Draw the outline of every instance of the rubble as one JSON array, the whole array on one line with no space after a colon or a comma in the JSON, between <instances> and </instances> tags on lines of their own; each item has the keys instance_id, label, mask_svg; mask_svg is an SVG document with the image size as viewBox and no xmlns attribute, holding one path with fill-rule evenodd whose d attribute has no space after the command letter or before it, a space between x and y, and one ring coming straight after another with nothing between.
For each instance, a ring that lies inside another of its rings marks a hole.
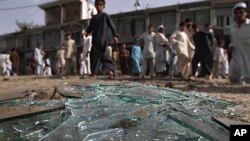
<instances>
[{"instance_id":1,"label":"rubble","mask_svg":"<svg viewBox=\"0 0 250 141\"><path fill-rule=\"evenodd\" d=\"M52 106L56 107L65 106L65 109L57 109L40 113L29 114L21 117L14 117L0 122L0 140L8 140L12 141L16 140L31 141L81 141L110 140L139 141L143 140L176 141L192 140L194 141L219 140L227 141L229 136L228 128L214 121L212 117L226 118L229 116L239 116L244 112L244 108L236 103L223 100L216 97L210 97L206 94L193 92L185 92L169 88L160 87L152 85L145 85L138 83L107 83L103 84L91 84L87 85L75 84L66 84L58 86L54 91L59 94L64 98L58 100L40 101L32 96L24 97L21 99L12 99L6 102L0 102L1 107L18 106L20 109L34 106L47 107ZM230 114L234 111L234 115Z\"/></svg>"}]
</instances>

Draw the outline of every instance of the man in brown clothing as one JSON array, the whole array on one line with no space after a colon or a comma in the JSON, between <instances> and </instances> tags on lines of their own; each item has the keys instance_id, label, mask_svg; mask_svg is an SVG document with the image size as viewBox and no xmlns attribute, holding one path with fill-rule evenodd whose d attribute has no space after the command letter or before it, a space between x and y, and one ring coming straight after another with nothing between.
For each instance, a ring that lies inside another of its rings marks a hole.
<instances>
[{"instance_id":1,"label":"man in brown clothing","mask_svg":"<svg viewBox=\"0 0 250 141\"><path fill-rule=\"evenodd\" d=\"M126 44L123 44L121 50L120 48L119 57L121 70L123 75L129 74L128 63L129 52L126 48Z\"/></svg>"},{"instance_id":2,"label":"man in brown clothing","mask_svg":"<svg viewBox=\"0 0 250 141\"><path fill-rule=\"evenodd\" d=\"M17 49L13 48L10 54L10 59L12 63L12 68L14 75L17 75L18 74L20 61L19 55L16 50Z\"/></svg>"}]
</instances>

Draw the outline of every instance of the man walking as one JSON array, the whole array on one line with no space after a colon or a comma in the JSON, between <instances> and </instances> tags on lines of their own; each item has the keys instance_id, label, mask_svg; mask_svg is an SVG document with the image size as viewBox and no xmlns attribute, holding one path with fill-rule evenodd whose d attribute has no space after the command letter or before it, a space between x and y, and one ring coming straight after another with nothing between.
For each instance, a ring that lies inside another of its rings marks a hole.
<instances>
[{"instance_id":1,"label":"man walking","mask_svg":"<svg viewBox=\"0 0 250 141\"><path fill-rule=\"evenodd\" d=\"M203 31L196 32L193 37L196 48L194 58L192 62L193 75L194 77L198 67L199 62L201 65L201 70L199 76L202 77L206 77L210 76L212 71L213 65L213 49L214 51L213 44L213 36L211 32L210 31L210 24L206 24Z\"/></svg>"},{"instance_id":2,"label":"man walking","mask_svg":"<svg viewBox=\"0 0 250 141\"><path fill-rule=\"evenodd\" d=\"M160 25L158 28L158 32L155 37L154 40L156 51L156 72L158 77L162 77L166 71L167 70L166 66L167 58L167 52L169 44L169 42L167 38L165 36L165 29L163 25Z\"/></svg>"},{"instance_id":3,"label":"man walking","mask_svg":"<svg viewBox=\"0 0 250 141\"><path fill-rule=\"evenodd\" d=\"M155 33L153 32L154 28L153 30L153 25L149 25L148 27L148 31L140 36L139 39L140 40L142 39L144 42L143 55L142 72L142 77L143 79L146 74L148 67L150 70L151 79L152 78L156 77L155 76L155 49L153 44L153 40L155 36ZM148 65L149 63L149 67Z\"/></svg>"},{"instance_id":4,"label":"man walking","mask_svg":"<svg viewBox=\"0 0 250 141\"><path fill-rule=\"evenodd\" d=\"M179 77L187 78L188 74L186 74L188 68L189 58L189 54L188 49L191 48L195 48L191 42L186 32L186 26L184 22L181 22L179 26L179 30L175 31L171 37L170 36L171 41L175 44L176 48L176 51L178 59L177 61L176 68L176 75Z\"/></svg>"},{"instance_id":5,"label":"man walking","mask_svg":"<svg viewBox=\"0 0 250 141\"><path fill-rule=\"evenodd\" d=\"M233 11L235 21L231 27L231 37L232 49L231 47L232 52L232 56L230 64L229 74L229 78L232 83L246 83L244 82L250 83L250 33L250 21L247 17L248 13L246 4L242 2L238 3L234 6Z\"/></svg>"}]
</instances>

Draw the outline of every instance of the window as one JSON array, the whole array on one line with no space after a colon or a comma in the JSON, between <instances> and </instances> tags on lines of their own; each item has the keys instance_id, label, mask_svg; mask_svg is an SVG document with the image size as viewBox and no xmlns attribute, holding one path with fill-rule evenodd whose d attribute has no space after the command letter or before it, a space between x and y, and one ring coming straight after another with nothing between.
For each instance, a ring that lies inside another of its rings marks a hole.
<instances>
[{"instance_id":1,"label":"window","mask_svg":"<svg viewBox=\"0 0 250 141\"><path fill-rule=\"evenodd\" d=\"M230 26L230 17L228 15L226 18L226 26Z\"/></svg>"},{"instance_id":2,"label":"window","mask_svg":"<svg viewBox=\"0 0 250 141\"><path fill-rule=\"evenodd\" d=\"M217 27L223 27L224 25L224 16L221 16L217 17Z\"/></svg>"},{"instance_id":3,"label":"window","mask_svg":"<svg viewBox=\"0 0 250 141\"><path fill-rule=\"evenodd\" d=\"M224 28L230 26L231 22L231 17L229 16L218 16L216 19L217 23L217 27L222 28Z\"/></svg>"}]
</instances>

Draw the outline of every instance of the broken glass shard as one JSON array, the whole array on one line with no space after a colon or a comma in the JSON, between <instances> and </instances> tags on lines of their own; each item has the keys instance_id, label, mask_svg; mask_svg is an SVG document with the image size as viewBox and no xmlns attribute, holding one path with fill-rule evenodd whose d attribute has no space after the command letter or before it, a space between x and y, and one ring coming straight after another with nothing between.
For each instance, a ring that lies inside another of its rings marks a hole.
<instances>
[{"instance_id":1,"label":"broken glass shard","mask_svg":"<svg viewBox=\"0 0 250 141\"><path fill-rule=\"evenodd\" d=\"M126 114L120 113L116 114L115 114L103 119L97 120L96 121L88 122L84 121L79 123L78 126L81 130L91 129L102 128L107 128L112 126L120 122L120 121L125 119L126 118Z\"/></svg>"},{"instance_id":2,"label":"broken glass shard","mask_svg":"<svg viewBox=\"0 0 250 141\"><path fill-rule=\"evenodd\" d=\"M123 129L119 128L115 129L112 129L105 131L98 132L90 134L89 134L81 141L95 141L110 140L114 140L118 138L121 138L125 133Z\"/></svg>"}]
</instances>

